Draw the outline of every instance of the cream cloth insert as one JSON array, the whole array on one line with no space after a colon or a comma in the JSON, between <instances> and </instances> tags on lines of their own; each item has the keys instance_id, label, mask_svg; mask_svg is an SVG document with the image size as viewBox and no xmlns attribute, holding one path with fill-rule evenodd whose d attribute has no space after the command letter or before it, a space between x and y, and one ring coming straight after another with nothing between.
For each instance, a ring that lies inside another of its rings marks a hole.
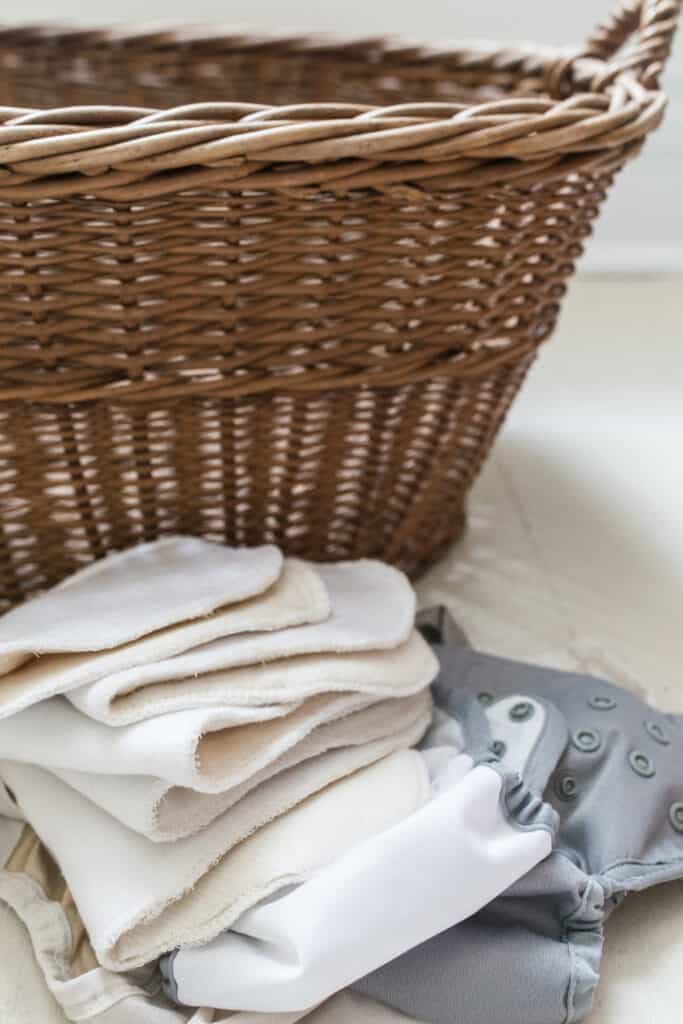
<instances>
[{"instance_id":1,"label":"cream cloth insert","mask_svg":"<svg viewBox=\"0 0 683 1024\"><path fill-rule=\"evenodd\" d=\"M175 784L209 792L223 789L223 777L213 770L208 771L204 762L205 744L228 743L230 737L241 733L242 727L265 723L277 718L290 718L300 705L295 703L257 706L242 706L189 710L162 715L127 726L113 728L88 718L61 696L44 701L0 722L0 759L13 760L49 768L80 771L86 766L89 772L99 775L155 775Z\"/></svg>"},{"instance_id":2,"label":"cream cloth insert","mask_svg":"<svg viewBox=\"0 0 683 1024\"><path fill-rule=\"evenodd\" d=\"M130 642L103 651L46 654L0 678L0 718L56 694L60 694L117 672L160 661L220 637L244 633L277 630L321 621L329 615L330 605L324 585L312 568L298 560L288 559L283 563L281 576L263 593L207 613L198 618L152 631ZM224 567L223 572L232 577L233 593L237 593L235 577L248 575L252 568L239 549L216 548L219 552L234 551L236 568L230 573ZM198 561L196 571L188 566L184 588L202 593L201 565ZM138 623L151 624L150 616L137 609ZM240 585L244 588L253 584L245 578ZM172 572L169 577L169 587L175 586ZM64 593L70 593L76 586L72 584ZM258 572L259 586L265 577ZM158 586L162 587L162 576L159 572Z\"/></svg>"},{"instance_id":3,"label":"cream cloth insert","mask_svg":"<svg viewBox=\"0 0 683 1024\"><path fill-rule=\"evenodd\" d=\"M206 793L218 793L237 786L274 761L318 727L375 702L377 698L353 692L334 692L317 695L305 701L252 706L245 705L190 709L164 714L129 725L113 728L91 719L77 710L63 697L56 697L29 708L8 720L0 721L0 759L15 760L50 768L117 776L146 775Z\"/></svg>"},{"instance_id":4,"label":"cream cloth insert","mask_svg":"<svg viewBox=\"0 0 683 1024\"><path fill-rule=\"evenodd\" d=\"M3 761L1 774L13 791L24 814L59 864L81 915L100 964L118 971L140 966L181 945L207 942L230 926L242 912L281 888L307 877L357 843L405 818L428 799L431 788L422 757L412 750L398 752L327 787L263 827L228 852L235 824L219 818L209 829L193 837L163 846L156 845L128 830L43 769Z\"/></svg>"},{"instance_id":5,"label":"cream cloth insert","mask_svg":"<svg viewBox=\"0 0 683 1024\"><path fill-rule=\"evenodd\" d=\"M414 625L415 597L412 587L402 573L379 562L359 561L315 566L330 598L331 612L326 621L272 632L227 637L198 647L178 656L114 674L69 693L69 699L87 715L110 724L121 725L172 710L196 706L201 691L194 678L211 672L214 680L218 679L218 697L202 702L210 704L233 703L226 695L222 696L223 679L228 679L228 670L258 671L263 664L303 656L375 652L393 649L406 642ZM271 702L258 697L257 682L246 682L249 677L242 675L242 683L250 691L241 703ZM326 690L326 685L312 686L308 684L306 695ZM289 701L297 698L288 692L282 700ZM163 693L174 693L173 700L165 700ZM292 675L303 667L297 662ZM344 689L354 690L360 687L344 685Z\"/></svg>"},{"instance_id":6,"label":"cream cloth insert","mask_svg":"<svg viewBox=\"0 0 683 1024\"><path fill-rule=\"evenodd\" d=\"M257 548L228 548L192 537L171 537L115 553L82 569L56 587L12 610L0 618L0 671L4 672L35 654L59 651L96 651L116 646L177 622L205 615L219 606L250 597L262 592L275 582L281 572L282 556L278 549L270 545ZM188 590L188 578L197 584Z\"/></svg>"},{"instance_id":7,"label":"cream cloth insert","mask_svg":"<svg viewBox=\"0 0 683 1024\"><path fill-rule=\"evenodd\" d=\"M431 696L427 691L412 697L384 701L347 714L343 717L319 725L279 756L272 759L242 782L224 791L209 795L144 776L117 777L54 769L56 775L123 824L155 842L168 842L189 836L203 829L219 816L235 812L242 821L248 816L250 807L259 821L260 808L266 800L268 781L284 773L304 788L299 796L291 786L286 794L287 807L292 805L311 793L311 780L323 773L324 785L397 750L410 747L419 742L431 723ZM309 773L291 771L295 766L316 759ZM348 712L361 702L357 697L350 700L344 695ZM340 756L326 756L340 749Z\"/></svg>"},{"instance_id":8,"label":"cream cloth insert","mask_svg":"<svg viewBox=\"0 0 683 1024\"><path fill-rule=\"evenodd\" d=\"M320 693L357 692L378 699L411 695L428 686L438 674L438 663L432 651L418 632L414 631L405 643L395 649L344 654L309 655L250 665L171 682L150 685L119 697L110 705L110 713L106 715L106 707L100 709L110 724L137 721L167 713L194 708L276 705L299 703ZM81 691L76 691L68 697L86 713L93 710L89 701L80 701Z\"/></svg>"}]
</instances>

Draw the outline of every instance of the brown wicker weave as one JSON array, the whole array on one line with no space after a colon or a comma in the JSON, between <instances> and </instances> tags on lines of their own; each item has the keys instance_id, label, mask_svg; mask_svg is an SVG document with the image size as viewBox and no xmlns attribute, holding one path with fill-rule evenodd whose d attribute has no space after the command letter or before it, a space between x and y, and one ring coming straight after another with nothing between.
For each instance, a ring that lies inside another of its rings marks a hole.
<instances>
[{"instance_id":1,"label":"brown wicker weave","mask_svg":"<svg viewBox=\"0 0 683 1024\"><path fill-rule=\"evenodd\" d=\"M580 50L436 50L371 40L349 42L198 32L122 33L30 27L0 30L0 267L0 607L5 607L110 550L175 531L246 544L272 540L291 552L322 559L376 554L417 573L460 533L464 497L539 346L555 324L565 284L613 177L659 123L666 103L657 81L670 47L681 0L627 0Z\"/></svg>"}]
</instances>

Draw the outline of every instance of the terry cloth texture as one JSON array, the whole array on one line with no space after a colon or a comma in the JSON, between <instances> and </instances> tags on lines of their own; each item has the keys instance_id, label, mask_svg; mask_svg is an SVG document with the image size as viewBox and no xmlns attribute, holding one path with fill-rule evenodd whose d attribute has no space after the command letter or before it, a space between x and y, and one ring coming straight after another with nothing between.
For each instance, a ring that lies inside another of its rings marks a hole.
<instances>
[{"instance_id":1,"label":"terry cloth texture","mask_svg":"<svg viewBox=\"0 0 683 1024\"><path fill-rule=\"evenodd\" d=\"M221 792L209 794L171 785L161 780L144 776L118 777L52 769L61 779L128 827L156 842L166 842L185 837L202 830L219 816L232 813L241 822L262 820L262 808L271 806L271 818L277 815L272 810L273 791L279 792L284 810L310 794L312 785L318 788L395 751L413 746L422 738L431 723L431 698L428 690L413 697L384 701L318 727L290 748L242 782ZM301 772L292 771L298 765L302 765ZM303 763L309 763L309 771L304 770ZM269 780L277 782L277 786L267 784Z\"/></svg>"},{"instance_id":2,"label":"terry cloth texture","mask_svg":"<svg viewBox=\"0 0 683 1024\"><path fill-rule=\"evenodd\" d=\"M117 698L113 709L121 711L121 719L133 721L190 708L254 707L280 705L291 707L319 694L338 692L354 692L378 699L411 695L429 686L438 671L438 662L419 633L414 632L397 648L355 653L323 654L286 658L271 662L258 663L172 682L147 686L125 697ZM68 697L87 714L91 710L79 700L80 690Z\"/></svg>"},{"instance_id":3,"label":"terry cloth texture","mask_svg":"<svg viewBox=\"0 0 683 1024\"><path fill-rule=\"evenodd\" d=\"M407 664L403 648L410 638L415 610L414 592L404 575L378 562L360 561L315 567L329 596L331 611L326 621L276 631L232 636L209 643L178 656L117 673L69 693L69 699L87 715L110 724L121 725L174 710L237 703L270 703L295 701L331 689L362 690L365 685L372 694L387 687L384 678L372 689L372 669L367 683L350 686L348 677L358 670L351 660L330 661L328 676L319 678L320 665L314 656L364 655L381 662L381 653L399 648L398 662ZM261 674L261 669L277 661L273 674Z\"/></svg>"},{"instance_id":4,"label":"terry cloth texture","mask_svg":"<svg viewBox=\"0 0 683 1024\"><path fill-rule=\"evenodd\" d=\"M44 654L0 680L0 695L27 702L30 695L40 698L52 694L63 693L119 672L167 659L218 638L253 632L267 632L321 621L329 615L330 605L324 585L312 567L296 559L285 559L281 576L261 594L220 607L197 618L154 630L128 642L106 649L85 652ZM249 563L238 549L232 558L235 567L228 575L233 595L246 588L254 584L245 577L250 571ZM100 572L110 581L106 591L115 607L118 603L114 590L121 592L123 601L127 599L123 582L117 578L109 579L104 568ZM203 580L188 571L185 588L196 591L202 601ZM54 611L64 599L59 587L41 600ZM148 581L146 595L150 595L152 581L161 589L161 570ZM135 628L151 620L140 614ZM269 573L265 578L262 571L255 575L259 587ZM223 555L220 560L225 569L227 558ZM77 593L75 583L67 594ZM197 561L197 570L202 571L202 561ZM105 567L110 559L96 565ZM153 553L160 555L156 545Z\"/></svg>"},{"instance_id":5,"label":"terry cloth texture","mask_svg":"<svg viewBox=\"0 0 683 1024\"><path fill-rule=\"evenodd\" d=\"M4 717L60 692L60 675L33 658L39 655L110 651L177 624L205 616L225 605L246 600L264 592L276 582L282 570L282 556L277 548L232 549L193 538L168 538L112 555L87 567L43 595L15 608L0 618L0 716ZM29 661L31 670L14 671Z\"/></svg>"},{"instance_id":6,"label":"terry cloth texture","mask_svg":"<svg viewBox=\"0 0 683 1024\"><path fill-rule=\"evenodd\" d=\"M36 767L3 761L0 773L17 798L19 807L59 864L90 937L99 963L114 970L129 970L151 962L164 952L185 944L206 942L221 932L254 903L315 872L364 838L390 827L422 805L429 794L429 782L419 753L404 749L327 787L268 823L226 853L234 840L234 820L220 818L200 834L161 847L129 831L52 775ZM307 764L293 771L309 771Z\"/></svg>"},{"instance_id":7,"label":"terry cloth texture","mask_svg":"<svg viewBox=\"0 0 683 1024\"><path fill-rule=\"evenodd\" d=\"M592 677L523 664L471 651L462 646L436 644L442 669L436 687L437 701L459 703L465 691L487 708L492 742L505 762L510 730L521 725L531 727L538 714L534 705L539 703L562 716L569 739L558 757L549 756L547 728L541 729L532 767L538 787L557 812L560 826L553 854L475 916L396 959L360 982L357 990L430 1024L449 1024L461 1020L476 1024L573 1024L588 1017L599 976L604 920L628 893L683 876L683 716L660 713L633 694Z\"/></svg>"}]
</instances>

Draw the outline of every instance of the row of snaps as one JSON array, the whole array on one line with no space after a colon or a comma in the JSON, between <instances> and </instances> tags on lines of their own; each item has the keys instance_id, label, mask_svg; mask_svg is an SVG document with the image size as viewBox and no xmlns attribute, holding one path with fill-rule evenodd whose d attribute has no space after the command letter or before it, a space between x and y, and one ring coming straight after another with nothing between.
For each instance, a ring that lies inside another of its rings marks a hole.
<instances>
[{"instance_id":1,"label":"row of snaps","mask_svg":"<svg viewBox=\"0 0 683 1024\"><path fill-rule=\"evenodd\" d=\"M571 739L572 745L582 753L593 753L598 751L603 743L599 730L588 728L581 728L573 733ZM554 790L560 799L566 802L575 800L578 795L578 782L575 775L567 770L555 775ZM649 779L655 776L656 768L652 759L645 752L635 749L628 754L629 766L640 777ZM535 712L534 705L528 701L519 701L512 706L508 713L511 720L515 722L523 722L532 718ZM670 739L661 724L651 719L644 723L646 731L653 740L663 746L670 746ZM610 695L598 694L588 698L587 704L595 710L605 711L614 710L618 704ZM669 807L669 823L679 833L683 834L683 801L676 801ZM502 758L508 749L502 740L494 740L490 748L497 757ZM494 701L493 695L487 692L482 692L477 696L483 706L490 706Z\"/></svg>"}]
</instances>

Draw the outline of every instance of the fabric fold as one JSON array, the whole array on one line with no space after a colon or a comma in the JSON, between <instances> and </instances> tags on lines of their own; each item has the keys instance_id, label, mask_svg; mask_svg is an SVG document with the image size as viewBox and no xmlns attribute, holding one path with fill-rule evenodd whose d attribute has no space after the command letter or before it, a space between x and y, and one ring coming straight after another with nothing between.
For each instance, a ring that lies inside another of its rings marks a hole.
<instances>
[{"instance_id":1,"label":"fabric fold","mask_svg":"<svg viewBox=\"0 0 683 1024\"><path fill-rule=\"evenodd\" d=\"M0 679L0 700L4 699L7 706L19 708L107 677L115 672L128 671L178 655L215 639L242 634L267 632L320 622L329 616L330 604L324 585L312 567L296 559L285 559L280 577L263 592L208 611L195 618L149 631L127 642L100 650L45 654ZM238 594L236 577L250 569L248 562L241 558L232 575L232 593ZM193 575L188 575L186 586L196 590L200 599L202 588ZM261 571L256 577L259 587L265 578ZM142 616L140 622L152 621Z\"/></svg>"},{"instance_id":2,"label":"fabric fold","mask_svg":"<svg viewBox=\"0 0 683 1024\"><path fill-rule=\"evenodd\" d=\"M116 971L140 967L177 946L210 941L253 904L288 885L308 877L360 841L391 826L421 806L428 796L429 785L419 753L409 750L397 752L325 788L263 826L228 852L235 824L219 818L210 828L195 836L161 847L129 831L44 769L3 761L0 772L14 793L24 814L59 864L85 924L99 963Z\"/></svg>"},{"instance_id":3,"label":"fabric fold","mask_svg":"<svg viewBox=\"0 0 683 1024\"><path fill-rule=\"evenodd\" d=\"M83 712L107 724L121 725L180 708L219 703L269 703L294 700L330 689L360 689L343 679L320 679L317 685L309 680L296 687L298 675L318 671L315 656L364 655L378 661L383 652L399 649L402 661L403 648L412 635L416 595L403 573L373 560L315 566L329 597L331 610L325 621L275 631L225 637L171 658L119 672L69 693L69 699ZM277 662L282 685L276 687L266 679L253 679L252 674ZM263 692L270 687L278 696L269 696ZM244 695L229 695L239 687Z\"/></svg>"},{"instance_id":4,"label":"fabric fold","mask_svg":"<svg viewBox=\"0 0 683 1024\"><path fill-rule=\"evenodd\" d=\"M177 1000L192 1006L199 1000L219 1007L265 1012L302 1010L318 1003L377 968L475 913L550 853L553 836L544 829L520 829L506 817L501 804L502 778L486 765L474 766L468 755L458 755L459 764L450 766L449 786L410 817L357 846L293 891L248 910L227 932L201 948L180 948L172 957Z\"/></svg>"},{"instance_id":5,"label":"fabric fold","mask_svg":"<svg viewBox=\"0 0 683 1024\"><path fill-rule=\"evenodd\" d=\"M438 672L438 661L418 632L414 631L400 647L384 650L361 651L356 653L303 655L270 662L252 664L193 677L146 686L116 698L111 704L95 709L88 699L82 700L80 690L68 695L70 701L86 714L96 711L94 718L116 724L124 724L183 710L245 706L250 707L298 704L321 694L354 693L377 699L409 696L428 687Z\"/></svg>"},{"instance_id":6,"label":"fabric fold","mask_svg":"<svg viewBox=\"0 0 683 1024\"><path fill-rule=\"evenodd\" d=\"M0 723L0 759L15 760L57 770L82 772L87 765L87 774L114 776L123 780L128 776L150 776L204 793L218 793L239 786L297 745L318 727L345 717L373 703L373 698L354 693L320 694L301 704L221 707L173 712L127 726L109 727L82 714L63 698L53 698Z\"/></svg>"},{"instance_id":7,"label":"fabric fold","mask_svg":"<svg viewBox=\"0 0 683 1024\"><path fill-rule=\"evenodd\" d=\"M47 859L37 851L30 869L6 862L6 855L0 856L0 900L6 905L3 913L0 905L0 924L5 930L3 937L4 969L19 974L17 991L21 993L21 1007L25 1017L33 1023L74 1021L78 1024L294 1024L304 1020L308 1024L408 1024L412 1020L358 993L343 992L310 1013L278 1014L226 1013L205 1008L196 1010L171 1006L161 992L162 978L155 965L122 974L116 974L104 968L83 969L73 963L74 931L81 932L82 925L66 915L63 901L69 894L57 872L51 882L42 867ZM25 826L22 844L38 845L31 840L29 826ZM0 849L3 843L7 822L0 817ZM32 955L21 932L22 924L34 951ZM50 1003L50 994L57 1002Z\"/></svg>"},{"instance_id":8,"label":"fabric fold","mask_svg":"<svg viewBox=\"0 0 683 1024\"><path fill-rule=\"evenodd\" d=\"M385 701L350 713L318 726L279 756L236 785L207 793L168 784L160 779L143 776L116 777L53 769L58 777L129 828L155 842L170 842L199 832L221 815L233 813L241 822L248 818L248 808L259 821L259 807L268 804L267 782L312 759L316 760L314 779L321 770L326 784L397 750L417 744L428 728L431 720L431 698L427 691L412 697ZM288 804L298 802L295 785L285 789L286 778L281 783ZM297 775L305 797L311 791L311 781L306 772ZM325 757L331 751L342 751L343 756Z\"/></svg>"},{"instance_id":9,"label":"fabric fold","mask_svg":"<svg viewBox=\"0 0 683 1024\"><path fill-rule=\"evenodd\" d=\"M282 570L282 555L276 547L230 548L189 537L174 537L139 546L95 562L57 586L0 617L0 717L4 717L59 692L58 674L43 666L37 655L68 655L109 651L180 623L210 615L219 607L253 598L275 584ZM25 670L15 671L29 661Z\"/></svg>"}]
</instances>

